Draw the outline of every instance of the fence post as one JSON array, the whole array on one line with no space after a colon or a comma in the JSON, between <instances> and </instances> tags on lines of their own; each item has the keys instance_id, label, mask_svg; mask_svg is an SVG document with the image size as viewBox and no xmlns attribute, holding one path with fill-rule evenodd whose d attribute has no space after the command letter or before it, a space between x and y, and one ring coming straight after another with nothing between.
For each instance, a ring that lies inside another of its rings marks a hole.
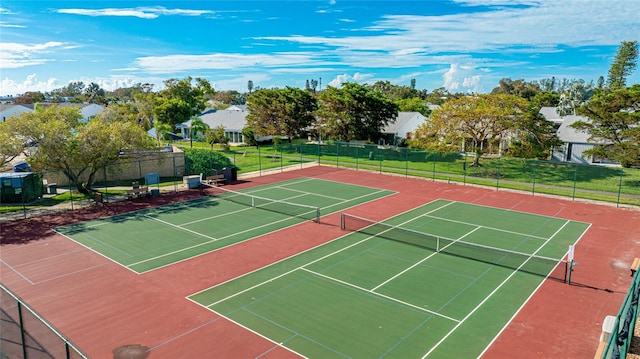
<instances>
[{"instance_id":1,"label":"fence post","mask_svg":"<svg viewBox=\"0 0 640 359\"><path fill-rule=\"evenodd\" d=\"M262 168L261 163L262 161L260 145L258 145L258 154L259 170L259 174L261 177L262 173Z\"/></svg>"},{"instance_id":2,"label":"fence post","mask_svg":"<svg viewBox=\"0 0 640 359\"><path fill-rule=\"evenodd\" d=\"M573 187L572 200L575 200L575 196L577 183L577 174L578 164L574 164L574 176Z\"/></svg>"},{"instance_id":3,"label":"fence post","mask_svg":"<svg viewBox=\"0 0 640 359\"><path fill-rule=\"evenodd\" d=\"M620 203L620 199L621 195L622 186L624 170L621 166L620 171L620 176L619 180L618 193L616 206L619 207Z\"/></svg>"},{"instance_id":4,"label":"fence post","mask_svg":"<svg viewBox=\"0 0 640 359\"><path fill-rule=\"evenodd\" d=\"M433 151L433 159L432 176L432 181L435 181L436 165L436 155L437 151Z\"/></svg>"},{"instance_id":5,"label":"fence post","mask_svg":"<svg viewBox=\"0 0 640 359\"><path fill-rule=\"evenodd\" d=\"M18 301L17 304L18 314L20 329L21 343L23 355L23 358L27 358L27 355L26 342L24 324L22 310L22 305L20 301Z\"/></svg>"},{"instance_id":6,"label":"fence post","mask_svg":"<svg viewBox=\"0 0 640 359\"><path fill-rule=\"evenodd\" d=\"M463 185L466 185L467 169L468 165L467 164L467 156L465 152L463 155Z\"/></svg>"},{"instance_id":7,"label":"fence post","mask_svg":"<svg viewBox=\"0 0 640 359\"><path fill-rule=\"evenodd\" d=\"M408 177L408 158L409 150L408 148L404 148L405 156L405 177Z\"/></svg>"},{"instance_id":8,"label":"fence post","mask_svg":"<svg viewBox=\"0 0 640 359\"><path fill-rule=\"evenodd\" d=\"M379 172L381 175L382 171L382 157L383 159L382 149L378 148L377 147L378 152L379 162Z\"/></svg>"},{"instance_id":9,"label":"fence post","mask_svg":"<svg viewBox=\"0 0 640 359\"><path fill-rule=\"evenodd\" d=\"M535 195L535 186L536 182L537 166L538 160L536 159L534 159L533 163L534 165L533 170L532 187L532 195Z\"/></svg>"},{"instance_id":10,"label":"fence post","mask_svg":"<svg viewBox=\"0 0 640 359\"><path fill-rule=\"evenodd\" d=\"M339 168L339 147L340 145L337 141L336 143L336 168Z\"/></svg>"},{"instance_id":11,"label":"fence post","mask_svg":"<svg viewBox=\"0 0 640 359\"><path fill-rule=\"evenodd\" d=\"M496 180L496 190L500 189L499 188L500 170L501 160L500 162L501 158L502 157L498 157L497 165Z\"/></svg>"},{"instance_id":12,"label":"fence post","mask_svg":"<svg viewBox=\"0 0 640 359\"><path fill-rule=\"evenodd\" d=\"M105 198L108 203L109 201L108 184L107 174L106 167L105 165L103 168L103 176L105 184Z\"/></svg>"},{"instance_id":13,"label":"fence post","mask_svg":"<svg viewBox=\"0 0 640 359\"><path fill-rule=\"evenodd\" d=\"M299 147L300 157L300 164L302 170L303 167L303 152L302 154L303 148L303 144L301 143L299 143Z\"/></svg>"},{"instance_id":14,"label":"fence post","mask_svg":"<svg viewBox=\"0 0 640 359\"><path fill-rule=\"evenodd\" d=\"M71 180L68 175L67 177L68 183L69 194L70 196L71 210L75 209L74 208L74 206L73 193L71 184Z\"/></svg>"}]
</instances>

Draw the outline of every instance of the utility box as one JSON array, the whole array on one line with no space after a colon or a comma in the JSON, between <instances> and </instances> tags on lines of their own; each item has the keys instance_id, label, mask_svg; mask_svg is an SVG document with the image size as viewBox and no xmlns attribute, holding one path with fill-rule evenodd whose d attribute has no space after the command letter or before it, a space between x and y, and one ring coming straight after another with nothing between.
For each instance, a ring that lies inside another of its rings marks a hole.
<instances>
[{"instance_id":1,"label":"utility box","mask_svg":"<svg viewBox=\"0 0 640 359\"><path fill-rule=\"evenodd\" d=\"M41 197L44 191L42 176L38 173L32 172L8 172L6 173L0 173L0 202L5 203L23 203L30 202Z\"/></svg>"},{"instance_id":2,"label":"utility box","mask_svg":"<svg viewBox=\"0 0 640 359\"><path fill-rule=\"evenodd\" d=\"M191 175L189 176L184 176L183 178L183 182L185 186L189 189L195 189L199 188L200 184L201 176L199 175Z\"/></svg>"}]
</instances>

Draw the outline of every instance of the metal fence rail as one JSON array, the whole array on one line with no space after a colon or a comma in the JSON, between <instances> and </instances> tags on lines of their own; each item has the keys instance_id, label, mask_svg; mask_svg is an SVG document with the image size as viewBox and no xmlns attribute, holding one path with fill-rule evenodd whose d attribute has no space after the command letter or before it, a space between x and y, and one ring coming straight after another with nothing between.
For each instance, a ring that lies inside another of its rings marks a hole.
<instances>
[{"instance_id":1,"label":"metal fence rail","mask_svg":"<svg viewBox=\"0 0 640 359\"><path fill-rule=\"evenodd\" d=\"M89 358L55 328L7 288L0 284L0 313L1 317L0 324L0 358L47 358L56 359L60 358L73 359Z\"/></svg>"},{"instance_id":2,"label":"metal fence rail","mask_svg":"<svg viewBox=\"0 0 640 359\"><path fill-rule=\"evenodd\" d=\"M628 292L613 325L611 334L608 339L605 349L601 358L604 359L613 359L626 358L630 348L635 326L638 319L638 301L640 298L640 274L636 272Z\"/></svg>"}]
</instances>

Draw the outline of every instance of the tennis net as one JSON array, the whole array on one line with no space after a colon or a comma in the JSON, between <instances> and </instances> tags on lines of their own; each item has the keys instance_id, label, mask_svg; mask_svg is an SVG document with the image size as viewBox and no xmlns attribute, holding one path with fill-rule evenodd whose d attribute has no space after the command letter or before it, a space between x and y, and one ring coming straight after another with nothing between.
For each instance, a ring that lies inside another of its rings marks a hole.
<instances>
[{"instance_id":1,"label":"tennis net","mask_svg":"<svg viewBox=\"0 0 640 359\"><path fill-rule=\"evenodd\" d=\"M299 218L320 223L320 208L318 207L294 203L281 200L276 200L257 196L241 192L231 190L217 186L207 186L211 189L207 190L207 194L212 194L218 198L227 201L246 206Z\"/></svg>"},{"instance_id":2,"label":"tennis net","mask_svg":"<svg viewBox=\"0 0 640 359\"><path fill-rule=\"evenodd\" d=\"M371 236L408 244L444 254L486 263L540 276L556 278L563 281L567 280L568 261L561 259L540 256L458 240L436 236L348 214L341 213L341 226L342 230L359 232Z\"/></svg>"}]
</instances>

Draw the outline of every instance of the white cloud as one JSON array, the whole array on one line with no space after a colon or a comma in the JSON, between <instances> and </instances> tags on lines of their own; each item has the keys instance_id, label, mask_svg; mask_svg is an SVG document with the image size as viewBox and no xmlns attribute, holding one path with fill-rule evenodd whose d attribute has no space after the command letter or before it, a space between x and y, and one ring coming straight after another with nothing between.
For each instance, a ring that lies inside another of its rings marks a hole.
<instances>
[{"instance_id":1,"label":"white cloud","mask_svg":"<svg viewBox=\"0 0 640 359\"><path fill-rule=\"evenodd\" d=\"M0 50L0 69L17 68L42 64L52 60L41 56L49 53L64 46L64 43L52 41L47 43L31 44L9 43L2 43Z\"/></svg>"},{"instance_id":2,"label":"white cloud","mask_svg":"<svg viewBox=\"0 0 640 359\"><path fill-rule=\"evenodd\" d=\"M52 77L46 80L42 81L38 79L36 74L34 73L29 75L23 80L20 82L16 82L8 78L5 78L0 82L2 90L2 95L19 95L31 91L35 92L36 91L45 92L50 91L56 88L63 87L58 83L58 79Z\"/></svg>"},{"instance_id":3,"label":"white cloud","mask_svg":"<svg viewBox=\"0 0 640 359\"><path fill-rule=\"evenodd\" d=\"M7 23L3 21L0 21L0 27L5 28L26 28L26 26L14 24Z\"/></svg>"},{"instance_id":4,"label":"white cloud","mask_svg":"<svg viewBox=\"0 0 640 359\"><path fill-rule=\"evenodd\" d=\"M340 37L322 36L275 36L259 37L255 40L265 40L322 46L356 56L361 51L369 51L396 57L395 66L399 67L407 60L412 64L422 57L440 53L501 52L553 52L563 45L575 47L597 45L615 46L623 39L636 39L640 30L637 15L640 11L639 1L523 0L513 2L505 0L469 0L460 2L469 5L489 7L457 14L433 16L405 15L387 15L372 26L356 29L360 33L366 31L368 35ZM511 4L520 6L494 6Z\"/></svg>"},{"instance_id":5,"label":"white cloud","mask_svg":"<svg viewBox=\"0 0 640 359\"><path fill-rule=\"evenodd\" d=\"M65 83L54 77L40 80L36 73L32 73L22 80L15 81L5 77L0 83L1 92L0 95L19 95L31 91L38 91L44 93L66 86L68 83L80 81L87 85L91 83L95 83L105 90L112 91L118 88L131 87L139 83L149 83L154 84L154 90L159 90L163 88L165 79L155 77L143 78L126 75L114 75L107 78L101 77L82 77L70 80Z\"/></svg>"},{"instance_id":6,"label":"white cloud","mask_svg":"<svg viewBox=\"0 0 640 359\"><path fill-rule=\"evenodd\" d=\"M332 80L328 84L328 86L337 87L341 87L342 83L352 82L361 83L365 82L373 76L368 74L364 74L357 72L352 75L344 74L338 75Z\"/></svg>"},{"instance_id":7,"label":"white cloud","mask_svg":"<svg viewBox=\"0 0 640 359\"><path fill-rule=\"evenodd\" d=\"M474 93L481 92L481 84L482 74L476 74L476 72L480 71L484 72L484 69L477 69L475 66L455 64L456 63L450 65L450 69L443 74L443 87L451 92L469 92Z\"/></svg>"},{"instance_id":8,"label":"white cloud","mask_svg":"<svg viewBox=\"0 0 640 359\"><path fill-rule=\"evenodd\" d=\"M305 52L284 52L272 54L251 54L229 53L221 53L202 55L181 55L155 56L143 57L136 59L135 65L145 71L152 73L173 73L177 71L200 70L204 69L215 70L232 70L240 68L255 68L262 67L266 68L287 67L293 67L298 66L305 67L311 64L320 65L324 64L314 59L314 54Z\"/></svg>"},{"instance_id":9,"label":"white cloud","mask_svg":"<svg viewBox=\"0 0 640 359\"><path fill-rule=\"evenodd\" d=\"M105 16L128 17L136 17L144 19L153 19L163 15L197 16L214 13L213 11L207 10L168 9L164 7L160 6L156 7L118 8L90 9L71 8L65 9L59 9L55 11L59 13L79 15L90 16Z\"/></svg>"}]
</instances>

